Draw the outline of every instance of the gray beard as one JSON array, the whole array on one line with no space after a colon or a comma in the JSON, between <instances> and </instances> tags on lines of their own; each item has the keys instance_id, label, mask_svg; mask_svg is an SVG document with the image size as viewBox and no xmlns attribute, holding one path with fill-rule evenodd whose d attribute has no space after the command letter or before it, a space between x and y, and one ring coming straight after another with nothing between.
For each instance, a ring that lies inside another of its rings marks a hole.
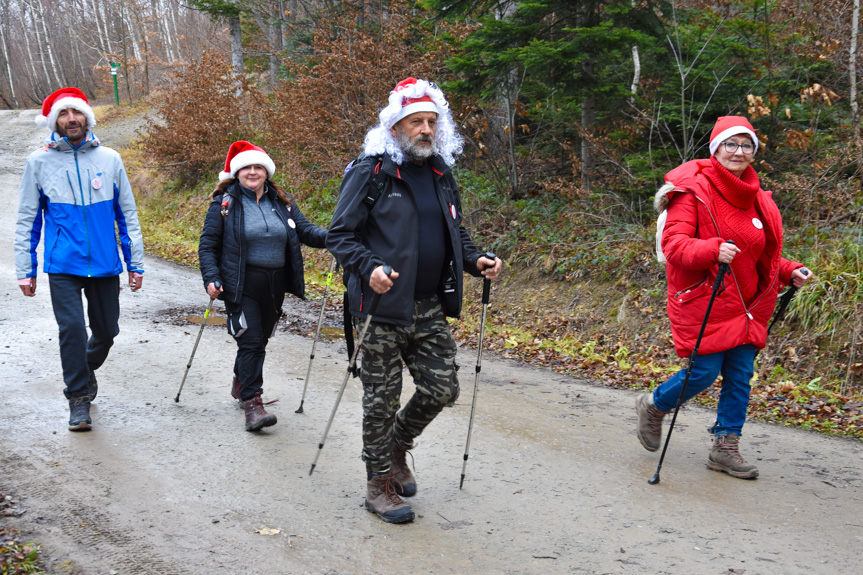
<instances>
[{"instance_id":1,"label":"gray beard","mask_svg":"<svg viewBox=\"0 0 863 575\"><path fill-rule=\"evenodd\" d=\"M407 160L417 163L421 163L437 153L437 141L433 138L429 147L421 147L418 145L419 139L413 142L400 128L397 131L396 142Z\"/></svg>"}]
</instances>

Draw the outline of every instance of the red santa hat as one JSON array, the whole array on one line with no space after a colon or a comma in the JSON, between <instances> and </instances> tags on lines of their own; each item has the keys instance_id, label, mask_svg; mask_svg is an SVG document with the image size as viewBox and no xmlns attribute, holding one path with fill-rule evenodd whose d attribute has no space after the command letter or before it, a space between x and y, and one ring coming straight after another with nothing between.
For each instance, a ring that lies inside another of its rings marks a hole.
<instances>
[{"instance_id":1,"label":"red santa hat","mask_svg":"<svg viewBox=\"0 0 863 575\"><path fill-rule=\"evenodd\" d=\"M754 129L750 123L745 117L739 116L724 116L718 118L714 127L711 133L709 147L711 155L714 155L720 144L727 139L735 135L745 134L751 137L755 148L754 152L758 152L759 141Z\"/></svg>"},{"instance_id":2,"label":"red santa hat","mask_svg":"<svg viewBox=\"0 0 863 575\"><path fill-rule=\"evenodd\" d=\"M85 115L87 122L87 127L91 128L96 125L96 121L94 112L83 92L77 88L73 87L66 87L55 91L44 100L41 111L41 115L35 118L35 122L39 127L48 128L53 131L56 131L56 121L58 116L61 111L67 108L72 108L81 112Z\"/></svg>"},{"instance_id":3,"label":"red santa hat","mask_svg":"<svg viewBox=\"0 0 863 575\"><path fill-rule=\"evenodd\" d=\"M219 174L220 181L234 178L240 169L253 165L261 165L266 169L270 179L274 174L276 169L273 161L263 149L246 141L236 141L230 147L226 158L224 171Z\"/></svg>"},{"instance_id":4,"label":"red santa hat","mask_svg":"<svg viewBox=\"0 0 863 575\"><path fill-rule=\"evenodd\" d=\"M393 127L397 122L411 114L418 112L435 112L439 117L444 115L448 109L448 105L442 91L435 85L425 80L410 77L399 82L390 94L388 106L382 110L379 115L382 125L389 129Z\"/></svg>"}]
</instances>

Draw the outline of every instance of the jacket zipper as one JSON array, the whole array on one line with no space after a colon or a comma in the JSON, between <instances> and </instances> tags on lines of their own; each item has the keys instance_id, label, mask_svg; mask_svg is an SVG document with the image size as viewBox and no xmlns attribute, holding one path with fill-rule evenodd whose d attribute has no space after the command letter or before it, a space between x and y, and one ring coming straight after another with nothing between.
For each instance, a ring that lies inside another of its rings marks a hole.
<instances>
[{"instance_id":1,"label":"jacket zipper","mask_svg":"<svg viewBox=\"0 0 863 575\"><path fill-rule=\"evenodd\" d=\"M83 186L81 181L80 168L77 155L77 149L73 151L76 167L76 171L82 203L82 210L85 229L85 233L87 240L87 252L88 256L87 261L87 277L91 277L91 252L89 230L87 218L86 207L83 191Z\"/></svg>"},{"instance_id":2,"label":"jacket zipper","mask_svg":"<svg viewBox=\"0 0 863 575\"><path fill-rule=\"evenodd\" d=\"M243 235L244 217L242 203L242 196L235 198L238 217L234 220L239 219L239 228L235 232L238 239L238 244L240 252L240 256L238 266L237 283L234 290L235 295L239 298L240 302L242 298L242 293L240 293L241 278L243 275L245 266L244 261L244 252L243 247L244 239Z\"/></svg>"}]
</instances>

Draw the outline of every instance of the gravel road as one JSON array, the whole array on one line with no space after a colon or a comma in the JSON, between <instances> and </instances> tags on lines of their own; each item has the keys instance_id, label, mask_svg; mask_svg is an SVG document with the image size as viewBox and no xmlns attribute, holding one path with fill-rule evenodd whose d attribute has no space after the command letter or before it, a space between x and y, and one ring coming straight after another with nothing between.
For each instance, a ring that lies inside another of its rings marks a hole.
<instances>
[{"instance_id":1,"label":"gravel road","mask_svg":"<svg viewBox=\"0 0 863 575\"><path fill-rule=\"evenodd\" d=\"M0 518L0 525L21 530L42 544L51 572L94 574L564 574L860 574L863 538L863 443L755 423L746 424L743 450L762 472L756 481L742 481L705 469L712 413L697 407L682 409L658 486L647 485L659 457L643 450L635 436L634 394L485 355L466 481L459 487L477 352L461 349L463 391L459 402L430 425L414 452L419 492L412 502L418 518L403 527L385 524L362 507L365 486L360 433L360 381L351 379L313 477L308 472L345 371L343 342L320 342L303 414L297 414L312 339L284 331L271 341L265 372L266 399L280 398L272 408L280 423L258 434L244 432L242 412L228 394L234 345L222 326L207 327L180 401L174 399L198 330L180 316L201 314L207 300L197 271L148 257L143 290L121 292L121 332L106 364L99 372L100 393L93 407L94 430L70 434L47 278L41 273L36 298L23 298L15 281L12 244L20 176L26 158L46 134L32 123L37 111L0 112L0 198L9 208L0 214L6 241L0 242L0 467L0 490L14 494L20 516ZM317 306L288 299L286 315L314 319ZM107 145L130 135L106 127L96 131Z\"/></svg>"}]
</instances>

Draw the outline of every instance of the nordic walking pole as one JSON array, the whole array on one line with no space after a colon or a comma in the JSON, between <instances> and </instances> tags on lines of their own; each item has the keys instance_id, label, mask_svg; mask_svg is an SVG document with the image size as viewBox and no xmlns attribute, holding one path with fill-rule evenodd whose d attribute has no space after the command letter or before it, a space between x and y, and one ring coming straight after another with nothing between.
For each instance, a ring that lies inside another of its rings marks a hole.
<instances>
[{"instance_id":1,"label":"nordic walking pole","mask_svg":"<svg viewBox=\"0 0 863 575\"><path fill-rule=\"evenodd\" d=\"M475 378L467 437L459 488L462 489L464 480L469 453L477 396L478 386L480 379L482 352L484 330L487 308L490 297L491 280L483 278L483 283L481 320L478 339L478 349L477 360L475 370ZM483 256L494 261L496 258L495 254L488 252Z\"/></svg>"},{"instance_id":2,"label":"nordic walking pole","mask_svg":"<svg viewBox=\"0 0 863 575\"><path fill-rule=\"evenodd\" d=\"M782 317L788 305L798 289L793 283L781 298L779 307L773 320L769 326L767 332L769 334L773 327ZM810 272L807 268L804 267L799 270L804 276L808 276Z\"/></svg>"},{"instance_id":3,"label":"nordic walking pole","mask_svg":"<svg viewBox=\"0 0 863 575\"><path fill-rule=\"evenodd\" d=\"M182 381L174 401L178 402L190 368L199 343L205 327L215 299L211 297L202 319L201 326L198 334L190 357L188 361ZM216 289L220 289L221 285L220 281L217 280L213 282Z\"/></svg>"},{"instance_id":4,"label":"nordic walking pole","mask_svg":"<svg viewBox=\"0 0 863 575\"><path fill-rule=\"evenodd\" d=\"M686 389L697 354L703 334L705 330L714 301L725 275L729 269L729 265L725 263L720 263L716 278L714 283L703 322L698 335L691 355L690 356L684 380L666 438L656 471L652 478L648 480L649 484L654 485L660 483L660 472L672 432ZM729 240L726 242L733 244L733 241Z\"/></svg>"},{"instance_id":5,"label":"nordic walking pole","mask_svg":"<svg viewBox=\"0 0 863 575\"><path fill-rule=\"evenodd\" d=\"M333 256L326 279L325 289L321 306L310 355L310 359L304 384L301 402L295 413L303 413L303 405L310 377L313 362L315 355L316 344L318 339L323 318L327 297L333 274L337 265L335 256Z\"/></svg>"},{"instance_id":6,"label":"nordic walking pole","mask_svg":"<svg viewBox=\"0 0 863 575\"><path fill-rule=\"evenodd\" d=\"M367 330L374 314L380 298L380 294L373 292L370 302L366 318L357 340L356 346L349 362L344 379L342 383L329 419L318 446L318 450L310 469L309 475L312 475L323 447L348 381L356 364L359 352ZM384 264L383 269L384 274L388 276L392 273L392 267Z\"/></svg>"}]
</instances>

